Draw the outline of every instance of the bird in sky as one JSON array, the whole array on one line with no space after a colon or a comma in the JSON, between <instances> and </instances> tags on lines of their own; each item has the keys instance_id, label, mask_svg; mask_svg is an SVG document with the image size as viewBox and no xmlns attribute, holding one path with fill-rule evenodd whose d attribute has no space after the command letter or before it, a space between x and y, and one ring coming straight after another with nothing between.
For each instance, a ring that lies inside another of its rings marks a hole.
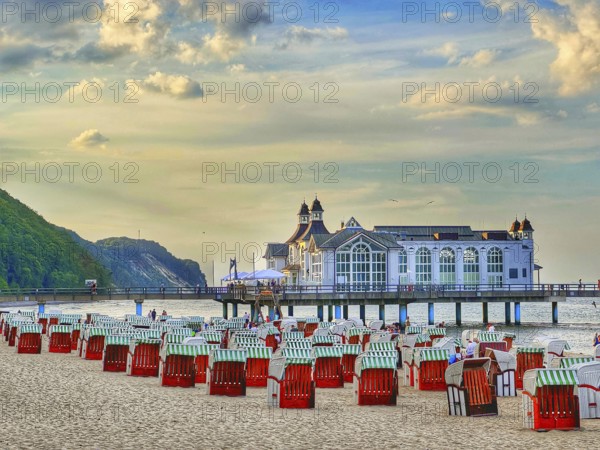
<instances>
[{"instance_id":1,"label":"bird in sky","mask_svg":"<svg viewBox=\"0 0 600 450\"><path fill-rule=\"evenodd\" d=\"M433 203L436 201L430 201L426 204L428 205Z\"/></svg>"},{"instance_id":2,"label":"bird in sky","mask_svg":"<svg viewBox=\"0 0 600 450\"><path fill-rule=\"evenodd\" d=\"M393 201L394 202L399 203L399 201L395 199L389 199L389 201Z\"/></svg>"}]
</instances>

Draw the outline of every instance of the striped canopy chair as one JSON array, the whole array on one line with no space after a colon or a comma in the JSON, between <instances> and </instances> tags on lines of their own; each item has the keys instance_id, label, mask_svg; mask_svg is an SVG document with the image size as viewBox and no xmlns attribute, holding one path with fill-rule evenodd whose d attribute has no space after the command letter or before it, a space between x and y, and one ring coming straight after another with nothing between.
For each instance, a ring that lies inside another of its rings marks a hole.
<instances>
[{"instance_id":1,"label":"striped canopy chair","mask_svg":"<svg viewBox=\"0 0 600 450\"><path fill-rule=\"evenodd\" d=\"M269 365L272 355L272 347L267 347L263 344L247 346L245 348L247 352L246 379L246 385L253 387L267 387L268 371Z\"/></svg>"},{"instance_id":2,"label":"striped canopy chair","mask_svg":"<svg viewBox=\"0 0 600 450\"><path fill-rule=\"evenodd\" d=\"M535 346L539 346L545 348L545 354L544 363L545 367L551 367L552 359L559 357L564 357L564 350L570 350L570 346L566 340L552 337L543 337L535 340L533 343Z\"/></svg>"},{"instance_id":3,"label":"striped canopy chair","mask_svg":"<svg viewBox=\"0 0 600 450\"><path fill-rule=\"evenodd\" d=\"M111 330L108 328L94 326L84 330L81 350L81 357L86 360L103 360L104 344L106 336L111 335Z\"/></svg>"},{"instance_id":4,"label":"striped canopy chair","mask_svg":"<svg viewBox=\"0 0 600 450\"><path fill-rule=\"evenodd\" d=\"M571 366L570 369L576 371L578 382L578 393L581 419L587 419L600 418L600 361L595 362L579 363Z\"/></svg>"},{"instance_id":5,"label":"striped canopy chair","mask_svg":"<svg viewBox=\"0 0 600 450\"><path fill-rule=\"evenodd\" d=\"M311 350L299 349L282 348L280 353L272 358L269 365L269 373L267 387L267 399L268 405L281 408L314 408L315 404L314 358L311 355Z\"/></svg>"},{"instance_id":6,"label":"striped canopy chair","mask_svg":"<svg viewBox=\"0 0 600 450\"><path fill-rule=\"evenodd\" d=\"M221 345L223 341L223 333L220 331L204 331L196 335L204 337L209 344L217 344Z\"/></svg>"},{"instance_id":7,"label":"striped canopy chair","mask_svg":"<svg viewBox=\"0 0 600 450\"><path fill-rule=\"evenodd\" d=\"M302 331L304 332L305 338L311 337L313 333L318 327L320 322L318 317L307 317L304 322L304 326ZM298 320L299 329L300 331L300 324L301 324L300 320Z\"/></svg>"},{"instance_id":8,"label":"striped canopy chair","mask_svg":"<svg viewBox=\"0 0 600 450\"><path fill-rule=\"evenodd\" d=\"M569 368L575 364L591 362L595 361L593 356L574 356L572 357L556 357L552 359L549 368L562 368L564 369Z\"/></svg>"},{"instance_id":9,"label":"striped canopy chair","mask_svg":"<svg viewBox=\"0 0 600 450\"><path fill-rule=\"evenodd\" d=\"M342 344L338 346L342 349L342 362L344 382L349 383L353 382L356 357L362 352L362 348L360 344Z\"/></svg>"},{"instance_id":10,"label":"striped canopy chair","mask_svg":"<svg viewBox=\"0 0 600 450\"><path fill-rule=\"evenodd\" d=\"M434 339L446 337L447 333L447 329L443 327L429 327L424 330L424 333L428 335L433 342Z\"/></svg>"},{"instance_id":11,"label":"striped canopy chair","mask_svg":"<svg viewBox=\"0 0 600 450\"><path fill-rule=\"evenodd\" d=\"M488 381L488 375L491 364L490 358L472 358L459 361L451 365L446 369L445 376L449 409L449 414L459 416L473 416L498 415L498 410L496 396Z\"/></svg>"},{"instance_id":12,"label":"striped canopy chair","mask_svg":"<svg viewBox=\"0 0 600 450\"><path fill-rule=\"evenodd\" d=\"M207 371L207 391L209 395L242 396L246 396L246 374L247 352L245 349L214 349L209 356L209 365Z\"/></svg>"},{"instance_id":13,"label":"striped canopy chair","mask_svg":"<svg viewBox=\"0 0 600 450\"><path fill-rule=\"evenodd\" d=\"M52 325L49 330L48 335L48 351L51 353L71 353L72 349L72 341L73 325Z\"/></svg>"},{"instance_id":14,"label":"striped canopy chair","mask_svg":"<svg viewBox=\"0 0 600 450\"><path fill-rule=\"evenodd\" d=\"M336 388L344 386L344 378L342 362L343 354L343 349L339 346L317 346L312 349L311 356L315 358L315 362L314 377L317 388Z\"/></svg>"},{"instance_id":15,"label":"striped canopy chair","mask_svg":"<svg viewBox=\"0 0 600 450\"><path fill-rule=\"evenodd\" d=\"M366 352L359 354L355 361L354 380L353 389L355 402L359 405L397 405L398 383L398 378L396 368L396 358L393 356L381 356L373 352Z\"/></svg>"},{"instance_id":16,"label":"striped canopy chair","mask_svg":"<svg viewBox=\"0 0 600 450\"><path fill-rule=\"evenodd\" d=\"M571 430L580 428L580 418L579 401L577 393L577 386L578 382L575 370L567 369L535 369L527 371L524 375L522 400L524 427L533 430L547 430L552 429Z\"/></svg>"},{"instance_id":17,"label":"striped canopy chair","mask_svg":"<svg viewBox=\"0 0 600 450\"><path fill-rule=\"evenodd\" d=\"M323 335L313 334L311 337L311 342L313 347L322 346L326 346L331 347L341 343L341 338L337 335Z\"/></svg>"},{"instance_id":18,"label":"striped canopy chair","mask_svg":"<svg viewBox=\"0 0 600 450\"><path fill-rule=\"evenodd\" d=\"M17 349L17 353L32 354L40 354L42 345L42 326L39 324L35 324L31 321L27 322L22 322L18 325L16 335L16 341L15 345Z\"/></svg>"},{"instance_id":19,"label":"striped canopy chair","mask_svg":"<svg viewBox=\"0 0 600 450\"><path fill-rule=\"evenodd\" d=\"M103 371L110 372L126 372L129 348L132 336L128 335L110 335L105 337L104 343L103 362Z\"/></svg>"},{"instance_id":20,"label":"striped canopy chair","mask_svg":"<svg viewBox=\"0 0 600 450\"><path fill-rule=\"evenodd\" d=\"M498 350L488 349L487 348L485 356L491 358L491 364L489 374L489 382L494 388L497 397L513 396L517 395L516 391L515 374L517 366L517 360L514 354Z\"/></svg>"},{"instance_id":21,"label":"striped canopy chair","mask_svg":"<svg viewBox=\"0 0 600 450\"><path fill-rule=\"evenodd\" d=\"M479 342L475 351L475 355L480 357L484 357L487 348L501 351L508 352L508 347L507 342L502 339L502 334L498 332L479 332L477 336Z\"/></svg>"},{"instance_id":22,"label":"striped canopy chair","mask_svg":"<svg viewBox=\"0 0 600 450\"><path fill-rule=\"evenodd\" d=\"M545 349L542 347L518 347L516 350L516 360L517 364L515 376L515 384L517 389L523 389L523 376L526 371L544 367L544 357Z\"/></svg>"},{"instance_id":23,"label":"striped canopy chair","mask_svg":"<svg viewBox=\"0 0 600 450\"><path fill-rule=\"evenodd\" d=\"M159 374L159 381L161 386L191 387L195 387L196 373L196 358L199 353L199 349L197 345L174 344L168 344L160 351Z\"/></svg>"},{"instance_id":24,"label":"striped canopy chair","mask_svg":"<svg viewBox=\"0 0 600 450\"><path fill-rule=\"evenodd\" d=\"M159 374L160 352L162 342L160 338L154 337L141 337L131 339L128 354L126 371L128 376L157 377Z\"/></svg>"},{"instance_id":25,"label":"striped canopy chair","mask_svg":"<svg viewBox=\"0 0 600 450\"><path fill-rule=\"evenodd\" d=\"M425 327L417 326L409 326L405 328L405 335L420 334L423 332L423 328Z\"/></svg>"},{"instance_id":26,"label":"striped canopy chair","mask_svg":"<svg viewBox=\"0 0 600 450\"><path fill-rule=\"evenodd\" d=\"M416 348L414 354L414 364L413 369L414 373L414 386L417 390L446 391L445 372L448 366L449 354L448 350L444 349L424 348Z\"/></svg>"}]
</instances>

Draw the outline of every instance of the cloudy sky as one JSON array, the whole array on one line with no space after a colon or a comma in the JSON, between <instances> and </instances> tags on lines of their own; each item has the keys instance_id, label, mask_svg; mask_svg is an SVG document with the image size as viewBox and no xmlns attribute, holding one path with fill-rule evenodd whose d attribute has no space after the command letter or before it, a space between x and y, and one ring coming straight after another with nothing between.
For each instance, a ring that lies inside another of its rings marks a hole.
<instances>
[{"instance_id":1,"label":"cloudy sky","mask_svg":"<svg viewBox=\"0 0 600 450\"><path fill-rule=\"evenodd\" d=\"M0 123L1 187L53 222L92 240L113 236L142 237L160 242L177 256L198 260L211 279L214 259L217 278L227 272L227 260L237 252L243 261L264 250L264 242L286 240L293 231L300 202L320 196L330 232L338 228L340 221L354 215L364 227L388 224L440 224L505 229L515 217L529 217L536 231L536 258L545 281L594 281L600 278L598 228L600 223L598 130L600 123L600 2L596 0L566 0L532 3L498 0L494 3L363 1L206 2L201 0L150 0L83 2L76 6L54 1L2 2L0 37Z\"/></svg>"}]
</instances>

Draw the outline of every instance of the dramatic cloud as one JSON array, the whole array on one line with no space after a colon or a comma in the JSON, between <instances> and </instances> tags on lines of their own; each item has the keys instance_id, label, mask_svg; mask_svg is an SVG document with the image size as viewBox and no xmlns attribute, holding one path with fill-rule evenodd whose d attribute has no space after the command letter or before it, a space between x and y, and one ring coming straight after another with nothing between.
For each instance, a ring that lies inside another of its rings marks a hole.
<instances>
[{"instance_id":1,"label":"dramatic cloud","mask_svg":"<svg viewBox=\"0 0 600 450\"><path fill-rule=\"evenodd\" d=\"M315 28L311 29L301 26L293 26L285 31L283 42L277 44L276 48L281 49L286 49L296 43L300 44L309 45L315 41L319 40L324 41L333 41L344 40L348 38L348 31L342 27L330 28Z\"/></svg>"},{"instance_id":2,"label":"dramatic cloud","mask_svg":"<svg viewBox=\"0 0 600 450\"><path fill-rule=\"evenodd\" d=\"M551 66L552 73L561 83L559 93L564 96L570 96L590 91L599 84L600 78L600 3L596 0L557 0L558 4L568 9L568 13L557 18L555 13L548 11L540 11L537 23L532 23L533 34L536 38L550 42L556 47L558 54Z\"/></svg>"},{"instance_id":3,"label":"dramatic cloud","mask_svg":"<svg viewBox=\"0 0 600 450\"><path fill-rule=\"evenodd\" d=\"M145 88L151 91L163 93L178 99L188 99L201 97L203 93L200 84L186 76L167 75L157 71L155 74L151 75L144 80L143 85Z\"/></svg>"},{"instance_id":4,"label":"dramatic cloud","mask_svg":"<svg viewBox=\"0 0 600 450\"><path fill-rule=\"evenodd\" d=\"M83 132L78 136L72 140L71 139L70 145L74 148L78 149L93 148L105 148L105 144L110 140L101 134L97 129L90 129Z\"/></svg>"}]
</instances>

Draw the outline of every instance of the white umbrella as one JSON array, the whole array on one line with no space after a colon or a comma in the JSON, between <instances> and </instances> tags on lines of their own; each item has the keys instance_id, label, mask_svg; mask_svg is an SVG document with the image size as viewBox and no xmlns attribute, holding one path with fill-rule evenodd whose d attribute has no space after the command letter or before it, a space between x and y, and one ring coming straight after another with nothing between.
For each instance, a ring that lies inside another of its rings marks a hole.
<instances>
[{"instance_id":1,"label":"white umbrella","mask_svg":"<svg viewBox=\"0 0 600 450\"><path fill-rule=\"evenodd\" d=\"M230 281L236 279L234 273L227 275L220 280L224 281ZM243 279L247 274L248 276L248 272L238 272L238 276L237 279Z\"/></svg>"},{"instance_id":2,"label":"white umbrella","mask_svg":"<svg viewBox=\"0 0 600 450\"><path fill-rule=\"evenodd\" d=\"M270 269L266 269L264 270L260 270L250 273L242 278L246 280L269 279L278 279L285 278L286 275L278 271Z\"/></svg>"}]
</instances>

